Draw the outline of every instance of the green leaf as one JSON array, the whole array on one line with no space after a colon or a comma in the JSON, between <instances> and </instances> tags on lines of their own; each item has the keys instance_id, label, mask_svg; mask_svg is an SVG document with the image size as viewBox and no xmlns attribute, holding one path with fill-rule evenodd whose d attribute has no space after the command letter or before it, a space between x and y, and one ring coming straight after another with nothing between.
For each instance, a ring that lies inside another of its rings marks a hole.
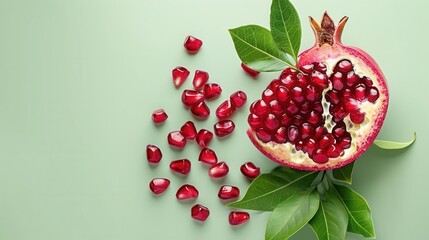
<instances>
[{"instance_id":1,"label":"green leaf","mask_svg":"<svg viewBox=\"0 0 429 240\"><path fill-rule=\"evenodd\" d=\"M347 230L350 232L360 234L366 238L375 238L375 232L372 220L371 211L365 199L360 195L348 187L339 185L335 185L335 188L340 197L343 204L344 205L349 217L348 226Z\"/></svg>"},{"instance_id":2,"label":"green leaf","mask_svg":"<svg viewBox=\"0 0 429 240\"><path fill-rule=\"evenodd\" d=\"M313 219L311 219L309 223L313 230L316 234L319 240L344 240L347 231L348 219L348 215L339 197L336 193L332 184L329 184L329 189L325 189L321 200L319 208Z\"/></svg>"},{"instance_id":3,"label":"green leaf","mask_svg":"<svg viewBox=\"0 0 429 240\"><path fill-rule=\"evenodd\" d=\"M302 33L300 20L297 11L289 0L273 0L271 7L270 24L271 29L273 38L276 43L280 49L292 56L296 63L300 46Z\"/></svg>"},{"instance_id":4,"label":"green leaf","mask_svg":"<svg viewBox=\"0 0 429 240\"><path fill-rule=\"evenodd\" d=\"M298 192L291 196L275 208L268 222L265 235L265 240L282 240L287 239L302 228L306 224L308 223L311 218L313 218L319 207L319 195L316 189L313 188L309 191Z\"/></svg>"},{"instance_id":5,"label":"green leaf","mask_svg":"<svg viewBox=\"0 0 429 240\"><path fill-rule=\"evenodd\" d=\"M268 174L262 174L251 183L244 197L239 201L228 204L229 207L266 211L271 211L277 207L282 202L296 193L309 188L316 177L318 176L319 172L299 171L284 167L278 167Z\"/></svg>"},{"instance_id":6,"label":"green leaf","mask_svg":"<svg viewBox=\"0 0 429 240\"><path fill-rule=\"evenodd\" d=\"M407 147L414 143L416 139L416 134L414 131L414 135L413 139L407 142L398 142L379 140L375 140L374 143L377 146L383 149L402 149Z\"/></svg>"},{"instance_id":7,"label":"green leaf","mask_svg":"<svg viewBox=\"0 0 429 240\"><path fill-rule=\"evenodd\" d=\"M333 170L333 176L336 180L350 184L352 184L352 175L354 166L354 162L351 163L343 167L336 169Z\"/></svg>"},{"instance_id":8,"label":"green leaf","mask_svg":"<svg viewBox=\"0 0 429 240\"><path fill-rule=\"evenodd\" d=\"M258 71L264 72L279 71L293 65L286 54L279 50L272 37L270 31L262 27L255 25L248 25L229 30L231 36L235 46L236 51L242 62L251 68Z\"/></svg>"}]
</instances>

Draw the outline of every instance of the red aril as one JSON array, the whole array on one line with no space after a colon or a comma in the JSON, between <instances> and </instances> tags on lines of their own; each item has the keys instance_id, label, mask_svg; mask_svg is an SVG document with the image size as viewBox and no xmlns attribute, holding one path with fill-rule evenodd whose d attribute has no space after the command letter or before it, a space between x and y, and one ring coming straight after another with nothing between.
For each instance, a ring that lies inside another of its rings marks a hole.
<instances>
[{"instance_id":1,"label":"red aril","mask_svg":"<svg viewBox=\"0 0 429 240\"><path fill-rule=\"evenodd\" d=\"M241 66L244 71L249 75L254 78L256 78L259 74L260 72L257 71L250 68L243 63L241 63Z\"/></svg>"},{"instance_id":2,"label":"red aril","mask_svg":"<svg viewBox=\"0 0 429 240\"><path fill-rule=\"evenodd\" d=\"M204 101L204 94L201 92L200 92L193 90L184 90L181 97L182 101L183 104L187 107L191 107L198 104L199 103Z\"/></svg>"},{"instance_id":3,"label":"red aril","mask_svg":"<svg viewBox=\"0 0 429 240\"><path fill-rule=\"evenodd\" d=\"M231 211L229 215L229 223L232 225L238 225L242 224L246 222L250 219L250 214L246 212L236 211Z\"/></svg>"},{"instance_id":4,"label":"red aril","mask_svg":"<svg viewBox=\"0 0 429 240\"><path fill-rule=\"evenodd\" d=\"M152 119L154 123L158 124L163 123L166 119L167 121L168 116L165 112L164 109L157 109L159 110L155 110L152 114Z\"/></svg>"},{"instance_id":5,"label":"red aril","mask_svg":"<svg viewBox=\"0 0 429 240\"><path fill-rule=\"evenodd\" d=\"M216 115L219 120L221 120L229 118L234 112L236 108L235 107L230 99L228 99L219 105L219 106L216 110Z\"/></svg>"},{"instance_id":6,"label":"red aril","mask_svg":"<svg viewBox=\"0 0 429 240\"><path fill-rule=\"evenodd\" d=\"M201 129L197 134L196 140L197 144L203 148L207 147L207 146L211 141L213 137L213 133L206 129Z\"/></svg>"},{"instance_id":7,"label":"red aril","mask_svg":"<svg viewBox=\"0 0 429 240\"><path fill-rule=\"evenodd\" d=\"M191 208L191 217L196 220L204 222L209 217L210 213L209 209L203 205L197 204Z\"/></svg>"},{"instance_id":8,"label":"red aril","mask_svg":"<svg viewBox=\"0 0 429 240\"><path fill-rule=\"evenodd\" d=\"M248 120L250 127L248 134L254 145L264 154L275 162L293 168L312 171L339 168L352 162L368 149L380 130L387 111L389 95L384 76L374 59L362 50L355 47L344 46L341 42L341 36L347 17L341 20L337 28L331 18L325 13L320 25L311 18L311 22L316 38L316 42L314 46L300 54L296 69L288 68L283 71L278 80L273 80L263 92L260 99L251 104Z\"/></svg>"},{"instance_id":9,"label":"red aril","mask_svg":"<svg viewBox=\"0 0 429 240\"><path fill-rule=\"evenodd\" d=\"M200 102L197 104L192 106L191 108L191 112L193 116L199 119L207 119L210 114L210 110L208 106L207 106L205 102Z\"/></svg>"},{"instance_id":10,"label":"red aril","mask_svg":"<svg viewBox=\"0 0 429 240\"><path fill-rule=\"evenodd\" d=\"M204 84L203 91L204 95L207 100L211 100L215 99L220 96L221 92L222 94L222 89L218 84L214 83Z\"/></svg>"},{"instance_id":11,"label":"red aril","mask_svg":"<svg viewBox=\"0 0 429 240\"><path fill-rule=\"evenodd\" d=\"M201 47L203 43L201 40L195 37L191 36L187 36L184 42L184 47L188 53L193 54L197 53Z\"/></svg>"},{"instance_id":12,"label":"red aril","mask_svg":"<svg viewBox=\"0 0 429 240\"><path fill-rule=\"evenodd\" d=\"M157 146L149 144L146 148L147 161L150 163L154 163L155 164L160 162L162 158L162 153L160 149Z\"/></svg>"},{"instance_id":13,"label":"red aril","mask_svg":"<svg viewBox=\"0 0 429 240\"><path fill-rule=\"evenodd\" d=\"M167 139L170 146L180 149L182 149L184 148L186 144L186 140L182 134L178 131L174 131L169 133Z\"/></svg>"},{"instance_id":14,"label":"red aril","mask_svg":"<svg viewBox=\"0 0 429 240\"><path fill-rule=\"evenodd\" d=\"M175 160L170 163L170 170L176 173L183 174L181 175L186 175L190 172L191 168L191 162L187 159L181 159L179 160Z\"/></svg>"},{"instance_id":15,"label":"red aril","mask_svg":"<svg viewBox=\"0 0 429 240\"><path fill-rule=\"evenodd\" d=\"M149 185L150 189L153 193L157 195L162 193L169 187L170 183L170 182L168 179L164 178L154 178L150 183Z\"/></svg>"},{"instance_id":16,"label":"red aril","mask_svg":"<svg viewBox=\"0 0 429 240\"><path fill-rule=\"evenodd\" d=\"M236 108L240 108L241 107L246 103L247 99L247 95L242 91L237 91L232 94L231 93L230 99L233 104Z\"/></svg>"},{"instance_id":17,"label":"red aril","mask_svg":"<svg viewBox=\"0 0 429 240\"><path fill-rule=\"evenodd\" d=\"M203 88L203 87L207 82L209 78L209 74L205 71L200 70L196 70L194 74L193 83L194 88L197 90L199 90Z\"/></svg>"},{"instance_id":18,"label":"red aril","mask_svg":"<svg viewBox=\"0 0 429 240\"><path fill-rule=\"evenodd\" d=\"M195 139L197 135L197 131L195 126L193 122L192 121L188 121L181 127L180 132L182 135L182 136L188 140L193 140Z\"/></svg>"},{"instance_id":19,"label":"red aril","mask_svg":"<svg viewBox=\"0 0 429 240\"><path fill-rule=\"evenodd\" d=\"M251 162L247 162L242 165L241 164L240 170L244 176L249 177L247 178L253 179L259 176L260 172L260 168L254 165L255 164Z\"/></svg>"},{"instance_id":20,"label":"red aril","mask_svg":"<svg viewBox=\"0 0 429 240\"><path fill-rule=\"evenodd\" d=\"M235 125L233 121L229 120L224 120L217 122L214 126L214 131L216 135L216 136L221 137L227 136L233 132L235 128Z\"/></svg>"},{"instance_id":21,"label":"red aril","mask_svg":"<svg viewBox=\"0 0 429 240\"><path fill-rule=\"evenodd\" d=\"M216 154L212 149L208 148L203 148L200 153L198 160L199 161L207 164L212 165L216 164L218 161L217 155Z\"/></svg>"},{"instance_id":22,"label":"red aril","mask_svg":"<svg viewBox=\"0 0 429 240\"><path fill-rule=\"evenodd\" d=\"M178 88L182 85L189 75L190 74L189 69L188 71L185 67L179 66L172 70L172 74L173 84L174 84L176 88Z\"/></svg>"},{"instance_id":23,"label":"red aril","mask_svg":"<svg viewBox=\"0 0 429 240\"><path fill-rule=\"evenodd\" d=\"M238 187L229 185L224 185L222 186L221 186L218 193L218 197L223 200L227 200L237 198L239 197L240 191Z\"/></svg>"},{"instance_id":24,"label":"red aril","mask_svg":"<svg viewBox=\"0 0 429 240\"><path fill-rule=\"evenodd\" d=\"M228 165L224 162L219 162L211 167L208 171L209 176L213 178L219 178L223 177L227 175L229 171L229 169Z\"/></svg>"},{"instance_id":25,"label":"red aril","mask_svg":"<svg viewBox=\"0 0 429 240\"><path fill-rule=\"evenodd\" d=\"M183 184L178 190L176 194L176 198L179 200L192 199L194 199L198 197L199 193L195 186L188 184Z\"/></svg>"}]
</instances>

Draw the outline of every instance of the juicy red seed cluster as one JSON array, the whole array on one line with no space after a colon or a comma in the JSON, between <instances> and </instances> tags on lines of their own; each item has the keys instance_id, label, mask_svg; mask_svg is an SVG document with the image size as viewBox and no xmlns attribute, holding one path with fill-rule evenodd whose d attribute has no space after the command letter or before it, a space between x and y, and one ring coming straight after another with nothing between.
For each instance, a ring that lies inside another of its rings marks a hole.
<instances>
[{"instance_id":1,"label":"juicy red seed cluster","mask_svg":"<svg viewBox=\"0 0 429 240\"><path fill-rule=\"evenodd\" d=\"M216 110L216 115L219 120L229 119L232 115L236 110L236 109L240 108L246 103L247 99L247 95L242 91L237 91L232 94L231 94L230 98L221 103L217 109Z\"/></svg>"},{"instance_id":2,"label":"juicy red seed cluster","mask_svg":"<svg viewBox=\"0 0 429 240\"><path fill-rule=\"evenodd\" d=\"M154 123L158 124L162 123L167 120L168 116L164 110L165 109L157 109L159 110L155 110L152 114L152 119Z\"/></svg>"},{"instance_id":3,"label":"juicy red seed cluster","mask_svg":"<svg viewBox=\"0 0 429 240\"><path fill-rule=\"evenodd\" d=\"M359 110L361 102L366 101L373 103L378 99L379 95L378 89L374 87L372 81L367 77L362 77L354 73L352 62L343 59L335 67L330 78L326 73L327 67L321 63L315 63L301 67L300 71L290 68L284 70L278 79L272 81L262 94L262 97L251 105L248 120L249 125L256 133L259 140L266 143L272 141L282 144L288 142L294 145L297 150L301 150L306 153L317 163L325 163L331 158L336 158L344 154L344 150L350 147L351 141L351 135L347 130L343 120L349 115L352 121L357 124L362 123L365 117ZM326 92L326 99L330 104L330 112L336 125L330 134L324 126L325 122L322 105L323 91L331 85L333 89Z\"/></svg>"},{"instance_id":4,"label":"juicy red seed cluster","mask_svg":"<svg viewBox=\"0 0 429 240\"><path fill-rule=\"evenodd\" d=\"M247 66L243 63L241 63L241 66L244 71L249 75L254 78L256 78L260 73L260 72L253 69Z\"/></svg>"},{"instance_id":5,"label":"juicy red seed cluster","mask_svg":"<svg viewBox=\"0 0 429 240\"><path fill-rule=\"evenodd\" d=\"M199 39L195 37L191 36L187 36L184 42L184 47L188 53L193 54L197 53L203 44L202 40Z\"/></svg>"}]
</instances>

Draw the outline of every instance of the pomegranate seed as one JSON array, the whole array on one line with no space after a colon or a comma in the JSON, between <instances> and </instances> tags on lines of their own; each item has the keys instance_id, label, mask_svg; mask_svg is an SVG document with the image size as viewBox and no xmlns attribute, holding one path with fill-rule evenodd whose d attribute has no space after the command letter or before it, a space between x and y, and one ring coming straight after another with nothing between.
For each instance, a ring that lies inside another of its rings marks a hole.
<instances>
[{"instance_id":1,"label":"pomegranate seed","mask_svg":"<svg viewBox=\"0 0 429 240\"><path fill-rule=\"evenodd\" d=\"M255 130L260 127L262 126L262 122L260 118L255 114L251 113L248 117L248 122L251 128Z\"/></svg>"},{"instance_id":2,"label":"pomegranate seed","mask_svg":"<svg viewBox=\"0 0 429 240\"><path fill-rule=\"evenodd\" d=\"M352 98L347 98L349 99L346 99L344 103L344 107L347 112L349 112L359 109L359 105L358 101Z\"/></svg>"},{"instance_id":3,"label":"pomegranate seed","mask_svg":"<svg viewBox=\"0 0 429 240\"><path fill-rule=\"evenodd\" d=\"M188 184L183 184L178 190L176 194L176 197L178 200L193 199L197 198L199 194L198 190L195 187L195 186Z\"/></svg>"},{"instance_id":4,"label":"pomegranate seed","mask_svg":"<svg viewBox=\"0 0 429 240\"><path fill-rule=\"evenodd\" d=\"M153 193L157 195L162 193L169 187L170 183L171 182L167 179L165 178L154 178L150 183L149 185L150 189Z\"/></svg>"},{"instance_id":5,"label":"pomegranate seed","mask_svg":"<svg viewBox=\"0 0 429 240\"><path fill-rule=\"evenodd\" d=\"M251 105L250 110L253 113L260 117L263 117L268 113L269 109L269 108L265 101L261 100L257 100Z\"/></svg>"},{"instance_id":6,"label":"pomegranate seed","mask_svg":"<svg viewBox=\"0 0 429 240\"><path fill-rule=\"evenodd\" d=\"M152 118L153 122L158 124L161 123L163 123L166 119L167 121L168 116L163 109L157 109L159 110L155 110L152 114Z\"/></svg>"},{"instance_id":7,"label":"pomegranate seed","mask_svg":"<svg viewBox=\"0 0 429 240\"><path fill-rule=\"evenodd\" d=\"M313 71L314 66L313 64L309 64L301 67L300 68L303 72L307 74L311 74L312 70Z\"/></svg>"},{"instance_id":8,"label":"pomegranate seed","mask_svg":"<svg viewBox=\"0 0 429 240\"><path fill-rule=\"evenodd\" d=\"M292 115L296 114L299 110L299 108L295 102L291 100L287 105L286 112L291 115Z\"/></svg>"},{"instance_id":9,"label":"pomegranate seed","mask_svg":"<svg viewBox=\"0 0 429 240\"><path fill-rule=\"evenodd\" d=\"M353 68L353 67L352 63L348 60L343 60L339 62L336 66L334 71L339 71L343 73L346 73L352 70Z\"/></svg>"},{"instance_id":10,"label":"pomegranate seed","mask_svg":"<svg viewBox=\"0 0 429 240\"><path fill-rule=\"evenodd\" d=\"M207 100L212 100L217 98L222 93L222 89L218 84L214 83L209 83L211 84L205 84L203 88L204 95Z\"/></svg>"},{"instance_id":11,"label":"pomegranate seed","mask_svg":"<svg viewBox=\"0 0 429 240\"><path fill-rule=\"evenodd\" d=\"M317 145L315 140L311 138L310 138L306 140L305 146L307 153L311 156L313 155L313 151L316 149Z\"/></svg>"},{"instance_id":12,"label":"pomegranate seed","mask_svg":"<svg viewBox=\"0 0 429 240\"><path fill-rule=\"evenodd\" d=\"M239 197L240 191L238 187L229 185L225 185L221 186L218 193L218 197L223 200L227 200Z\"/></svg>"},{"instance_id":13,"label":"pomegranate seed","mask_svg":"<svg viewBox=\"0 0 429 240\"><path fill-rule=\"evenodd\" d=\"M314 86L310 85L309 84L306 88L306 99L313 102L314 101L319 101L321 100L321 96L320 91L315 88Z\"/></svg>"},{"instance_id":14,"label":"pomegranate seed","mask_svg":"<svg viewBox=\"0 0 429 240\"><path fill-rule=\"evenodd\" d=\"M259 176L260 172L260 168L254 165L255 164L251 162L247 162L242 165L241 164L240 170L244 176L248 177L249 178L253 179Z\"/></svg>"},{"instance_id":15,"label":"pomegranate seed","mask_svg":"<svg viewBox=\"0 0 429 240\"><path fill-rule=\"evenodd\" d=\"M209 216L210 212L208 208L202 205L198 204L195 204L191 209L191 217L196 220L204 222Z\"/></svg>"},{"instance_id":16,"label":"pomegranate seed","mask_svg":"<svg viewBox=\"0 0 429 240\"><path fill-rule=\"evenodd\" d=\"M372 86L373 84L372 80L371 79L367 77L363 77L363 81L364 83L368 88Z\"/></svg>"},{"instance_id":17,"label":"pomegranate seed","mask_svg":"<svg viewBox=\"0 0 429 240\"><path fill-rule=\"evenodd\" d=\"M331 145L326 149L326 153L327 157L332 158L336 158L340 156L342 149L341 150L340 146L336 145Z\"/></svg>"},{"instance_id":18,"label":"pomegranate seed","mask_svg":"<svg viewBox=\"0 0 429 240\"><path fill-rule=\"evenodd\" d=\"M328 162L329 159L328 158L322 151L323 150L320 149L316 150L316 152L313 157L313 161L317 163L324 163Z\"/></svg>"},{"instance_id":19,"label":"pomegranate seed","mask_svg":"<svg viewBox=\"0 0 429 240\"><path fill-rule=\"evenodd\" d=\"M230 99L233 104L236 108L240 108L241 107L246 103L247 99L247 95L242 91L235 91L230 97Z\"/></svg>"},{"instance_id":20,"label":"pomegranate seed","mask_svg":"<svg viewBox=\"0 0 429 240\"><path fill-rule=\"evenodd\" d=\"M319 71L324 72L326 72L327 68L326 65L320 62L316 63L314 63L314 68Z\"/></svg>"},{"instance_id":21,"label":"pomegranate seed","mask_svg":"<svg viewBox=\"0 0 429 240\"><path fill-rule=\"evenodd\" d=\"M288 134L288 138L290 142L294 143L298 137L299 134L298 129L296 126L292 125L290 127L289 125Z\"/></svg>"},{"instance_id":22,"label":"pomegranate seed","mask_svg":"<svg viewBox=\"0 0 429 240\"><path fill-rule=\"evenodd\" d=\"M342 137L346 131L346 128L344 123L337 123L334 127L332 132L333 132L334 135L338 137Z\"/></svg>"},{"instance_id":23,"label":"pomegranate seed","mask_svg":"<svg viewBox=\"0 0 429 240\"><path fill-rule=\"evenodd\" d=\"M343 79L343 74L340 72L336 72L332 75L331 79L333 87L334 90L341 91L344 87Z\"/></svg>"},{"instance_id":24,"label":"pomegranate seed","mask_svg":"<svg viewBox=\"0 0 429 240\"><path fill-rule=\"evenodd\" d=\"M300 87L297 86L292 89L292 93L291 94L293 99L297 102L302 102L304 99L304 95L303 91L301 87Z\"/></svg>"},{"instance_id":25,"label":"pomegranate seed","mask_svg":"<svg viewBox=\"0 0 429 240\"><path fill-rule=\"evenodd\" d=\"M298 84L302 86L306 86L308 84L307 77L302 74L303 73L298 73L296 77L297 77L297 80L296 80Z\"/></svg>"},{"instance_id":26,"label":"pomegranate seed","mask_svg":"<svg viewBox=\"0 0 429 240\"><path fill-rule=\"evenodd\" d=\"M176 160L171 162L169 167L171 171L184 175L186 175L190 172L191 168L191 162L187 159L179 159L181 160Z\"/></svg>"},{"instance_id":27,"label":"pomegranate seed","mask_svg":"<svg viewBox=\"0 0 429 240\"><path fill-rule=\"evenodd\" d=\"M265 143L269 142L273 139L272 138L271 134L267 131L261 128L256 131L256 134L259 140Z\"/></svg>"},{"instance_id":28,"label":"pomegranate seed","mask_svg":"<svg viewBox=\"0 0 429 240\"><path fill-rule=\"evenodd\" d=\"M232 211L229 215L229 221L230 225L238 225L242 224L246 222L250 219L250 214L246 212Z\"/></svg>"},{"instance_id":29,"label":"pomegranate seed","mask_svg":"<svg viewBox=\"0 0 429 240\"><path fill-rule=\"evenodd\" d=\"M208 130L204 129L201 129L197 134L196 141L198 145L204 148L210 143L213 137L213 133Z\"/></svg>"},{"instance_id":30,"label":"pomegranate seed","mask_svg":"<svg viewBox=\"0 0 429 240\"><path fill-rule=\"evenodd\" d=\"M310 136L312 135L313 131L312 126L308 123L303 123L301 126L301 139L305 139Z\"/></svg>"},{"instance_id":31,"label":"pomegranate seed","mask_svg":"<svg viewBox=\"0 0 429 240\"><path fill-rule=\"evenodd\" d=\"M291 121L291 119L287 114L283 114L281 119L281 123L286 126L287 124L288 126Z\"/></svg>"},{"instance_id":32,"label":"pomegranate seed","mask_svg":"<svg viewBox=\"0 0 429 240\"><path fill-rule=\"evenodd\" d=\"M227 136L233 132L235 128L235 125L233 121L229 120L224 120L217 122L214 126L214 131L216 135L216 136L221 137Z\"/></svg>"},{"instance_id":33,"label":"pomegranate seed","mask_svg":"<svg viewBox=\"0 0 429 240\"><path fill-rule=\"evenodd\" d=\"M277 79L272 80L271 82L267 88L273 89L273 90L278 88L280 85L280 81Z\"/></svg>"},{"instance_id":34,"label":"pomegranate seed","mask_svg":"<svg viewBox=\"0 0 429 240\"><path fill-rule=\"evenodd\" d=\"M203 88L203 87L207 82L209 78L209 74L205 71L200 70L196 70L194 74L193 83L194 88L197 90L199 90Z\"/></svg>"},{"instance_id":35,"label":"pomegranate seed","mask_svg":"<svg viewBox=\"0 0 429 240\"><path fill-rule=\"evenodd\" d=\"M379 93L377 88L373 87L372 86L369 90L368 97L368 101L372 103L376 103L375 102L379 97Z\"/></svg>"},{"instance_id":36,"label":"pomegranate seed","mask_svg":"<svg viewBox=\"0 0 429 240\"><path fill-rule=\"evenodd\" d=\"M339 103L341 100L340 94L335 90L331 90L327 92L326 97L327 101L328 101L333 104L335 105Z\"/></svg>"},{"instance_id":37,"label":"pomegranate seed","mask_svg":"<svg viewBox=\"0 0 429 240\"><path fill-rule=\"evenodd\" d=\"M362 83L358 84L357 84L354 90L354 94L357 100L362 101L366 98L366 86Z\"/></svg>"},{"instance_id":38,"label":"pomegranate seed","mask_svg":"<svg viewBox=\"0 0 429 240\"><path fill-rule=\"evenodd\" d=\"M350 113L350 118L352 122L356 124L360 124L364 121L365 117L365 113L361 113L360 111L355 111Z\"/></svg>"},{"instance_id":39,"label":"pomegranate seed","mask_svg":"<svg viewBox=\"0 0 429 240\"><path fill-rule=\"evenodd\" d=\"M346 82L346 83L348 86L352 86L359 80L359 76L354 73L354 71L351 71L347 73Z\"/></svg>"},{"instance_id":40,"label":"pomegranate seed","mask_svg":"<svg viewBox=\"0 0 429 240\"><path fill-rule=\"evenodd\" d=\"M286 87L289 89L293 86L294 82L293 76L289 75L283 75L283 72L281 76L280 75L280 80L285 86Z\"/></svg>"},{"instance_id":41,"label":"pomegranate seed","mask_svg":"<svg viewBox=\"0 0 429 240\"><path fill-rule=\"evenodd\" d=\"M278 101L282 102L286 102L289 98L289 93L288 89L282 86L281 86L279 87L278 88L276 93L277 99Z\"/></svg>"},{"instance_id":42,"label":"pomegranate seed","mask_svg":"<svg viewBox=\"0 0 429 240\"><path fill-rule=\"evenodd\" d=\"M182 149L184 148L186 144L186 140L183 136L179 131L172 131L174 132L170 132L167 139L170 146L177 148Z\"/></svg>"},{"instance_id":43,"label":"pomegranate seed","mask_svg":"<svg viewBox=\"0 0 429 240\"><path fill-rule=\"evenodd\" d=\"M210 110L206 104L205 102L201 102L197 104L192 106L191 109L191 113L196 117L200 119L207 119L210 114Z\"/></svg>"},{"instance_id":44,"label":"pomegranate seed","mask_svg":"<svg viewBox=\"0 0 429 240\"><path fill-rule=\"evenodd\" d=\"M228 166L225 162L219 162L211 167L208 171L209 176L213 178L220 178L226 176L229 171L229 167Z\"/></svg>"},{"instance_id":45,"label":"pomegranate seed","mask_svg":"<svg viewBox=\"0 0 429 240\"><path fill-rule=\"evenodd\" d=\"M330 134L326 134L322 136L319 141L319 147L321 148L325 148L330 145L331 145L335 142L335 138Z\"/></svg>"},{"instance_id":46,"label":"pomegranate seed","mask_svg":"<svg viewBox=\"0 0 429 240\"><path fill-rule=\"evenodd\" d=\"M277 129L280 125L280 123L276 118L276 116L272 114L268 114L264 121L264 123L265 127L269 129L269 130L273 130Z\"/></svg>"},{"instance_id":47,"label":"pomegranate seed","mask_svg":"<svg viewBox=\"0 0 429 240\"><path fill-rule=\"evenodd\" d=\"M203 148L200 153L198 160L199 161L200 161L207 164L212 165L216 164L218 161L217 155L216 154L212 149L208 148Z\"/></svg>"},{"instance_id":48,"label":"pomegranate seed","mask_svg":"<svg viewBox=\"0 0 429 240\"><path fill-rule=\"evenodd\" d=\"M328 87L328 80L326 75L318 71L313 71L311 75L311 79L313 83L314 84L320 88L324 89L324 88Z\"/></svg>"},{"instance_id":49,"label":"pomegranate seed","mask_svg":"<svg viewBox=\"0 0 429 240\"><path fill-rule=\"evenodd\" d=\"M161 161L162 157L162 153L160 149L157 146L153 145L147 145L146 150L147 158L148 162L153 163L159 163Z\"/></svg>"},{"instance_id":50,"label":"pomegranate seed","mask_svg":"<svg viewBox=\"0 0 429 240\"><path fill-rule=\"evenodd\" d=\"M287 131L285 127L281 127L279 128L278 128L276 132L273 137L274 137L274 141L278 143L285 143L287 140Z\"/></svg>"},{"instance_id":51,"label":"pomegranate seed","mask_svg":"<svg viewBox=\"0 0 429 240\"><path fill-rule=\"evenodd\" d=\"M270 89L269 88L265 90L262 95L262 100L266 102L266 103L271 101L274 100L275 100L275 96L274 92Z\"/></svg>"},{"instance_id":52,"label":"pomegranate seed","mask_svg":"<svg viewBox=\"0 0 429 240\"><path fill-rule=\"evenodd\" d=\"M195 139L197 135L197 131L195 126L193 122L192 121L188 121L181 127L180 132L182 135L182 136L188 140L193 140Z\"/></svg>"},{"instance_id":53,"label":"pomegranate seed","mask_svg":"<svg viewBox=\"0 0 429 240\"><path fill-rule=\"evenodd\" d=\"M351 138L349 137L345 137L341 139L340 139L338 143L338 144L342 149L346 149L350 148L351 144Z\"/></svg>"},{"instance_id":54,"label":"pomegranate seed","mask_svg":"<svg viewBox=\"0 0 429 240\"><path fill-rule=\"evenodd\" d=\"M189 75L191 73L184 67L179 66L175 68L172 71L173 84L174 84L176 88L178 88L182 85Z\"/></svg>"},{"instance_id":55,"label":"pomegranate seed","mask_svg":"<svg viewBox=\"0 0 429 240\"><path fill-rule=\"evenodd\" d=\"M282 107L277 100L273 100L269 103L272 113L273 113L278 116L282 114L284 112Z\"/></svg>"},{"instance_id":56,"label":"pomegranate seed","mask_svg":"<svg viewBox=\"0 0 429 240\"><path fill-rule=\"evenodd\" d=\"M319 116L316 112L312 111L311 111L308 116L307 121L312 124L314 125L318 125L319 124L321 120L321 116Z\"/></svg>"},{"instance_id":57,"label":"pomegranate seed","mask_svg":"<svg viewBox=\"0 0 429 240\"><path fill-rule=\"evenodd\" d=\"M219 105L219 106L216 110L216 115L219 120L227 119L228 118L233 114L235 110L235 106L232 104L231 100L228 99Z\"/></svg>"},{"instance_id":58,"label":"pomegranate seed","mask_svg":"<svg viewBox=\"0 0 429 240\"><path fill-rule=\"evenodd\" d=\"M201 40L195 37L191 36L187 36L184 43L184 46L188 53L194 54L198 52L201 47L203 43Z\"/></svg>"},{"instance_id":59,"label":"pomegranate seed","mask_svg":"<svg viewBox=\"0 0 429 240\"><path fill-rule=\"evenodd\" d=\"M325 127L321 126L320 126L316 128L315 131L314 137L317 139L319 138L323 135L327 133L327 131Z\"/></svg>"},{"instance_id":60,"label":"pomegranate seed","mask_svg":"<svg viewBox=\"0 0 429 240\"><path fill-rule=\"evenodd\" d=\"M182 94L182 102L185 106L190 107L191 107L203 101L204 101L204 94L200 92L193 90L184 90Z\"/></svg>"},{"instance_id":61,"label":"pomegranate seed","mask_svg":"<svg viewBox=\"0 0 429 240\"><path fill-rule=\"evenodd\" d=\"M256 78L259 74L260 72L257 71L250 68L243 63L241 63L241 66L244 71L249 75L254 78Z\"/></svg>"}]
</instances>

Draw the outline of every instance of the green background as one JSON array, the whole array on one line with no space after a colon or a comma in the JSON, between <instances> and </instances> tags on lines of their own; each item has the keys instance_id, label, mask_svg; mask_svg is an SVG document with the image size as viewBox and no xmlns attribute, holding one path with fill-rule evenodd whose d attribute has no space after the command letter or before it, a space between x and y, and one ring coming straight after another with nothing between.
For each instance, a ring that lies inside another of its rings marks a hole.
<instances>
[{"instance_id":1,"label":"green background","mask_svg":"<svg viewBox=\"0 0 429 240\"><path fill-rule=\"evenodd\" d=\"M122 0L0 0L0 239L5 240L175 239L179 240L206 239L263 239L268 213L252 212L251 221L239 227L230 227L227 221L228 210L217 198L217 189L224 183L238 185L244 193L248 183L238 170L244 161L254 161L265 173L276 166L252 147L245 134L248 104L233 117L237 127L233 135L226 139L214 139L211 146L232 169L224 181L214 181L208 178L205 167L196 161L200 149L192 142L182 152L168 149L166 134L193 117L180 103L181 90L191 87L192 75L180 90L176 90L171 82L171 70L178 65L186 66L189 70L201 69L210 72L210 81L219 83L225 89L220 98L208 104L213 112L218 104L236 90L245 90L250 102L257 98L262 90L278 73L262 74L256 81L243 74L227 29L251 23L268 26L270 1L226 0L210 1L192 0L170 1ZM377 238L383 240L424 239L427 227L427 169L429 165L426 148L429 133L427 128L428 54L426 26L429 21L428 1L370 0L351 1L335 0L295 0L294 4L300 13L303 29L302 50L312 46L314 39L307 20L309 14L318 20L326 9L337 22L344 15L351 17L342 37L344 43L363 48L377 60L388 80L391 98L388 114L379 138L399 141L410 139L414 130L418 133L418 141L406 151L385 151L372 148L356 162L353 187L367 199L372 208ZM204 225L191 220L189 209L193 203L180 203L174 197L176 189L185 182L194 183L201 192L197 201L211 208L211 215ZM191 159L194 164L190 175L184 178L171 174L168 167L169 161L185 157ZM159 197L152 196L147 185L153 177L169 177L172 181L170 189ZM158 166L150 167L145 160L145 146L151 142L163 148L164 158ZM184 38L191 33L205 41L198 55L187 55L182 46ZM171 116L163 126L155 127L150 119L151 111L161 107ZM306 227L292 239L316 239L310 228ZM208 120L196 123L198 128L212 128L215 118L213 113ZM348 235L346 239L363 239L356 235Z\"/></svg>"}]
</instances>

